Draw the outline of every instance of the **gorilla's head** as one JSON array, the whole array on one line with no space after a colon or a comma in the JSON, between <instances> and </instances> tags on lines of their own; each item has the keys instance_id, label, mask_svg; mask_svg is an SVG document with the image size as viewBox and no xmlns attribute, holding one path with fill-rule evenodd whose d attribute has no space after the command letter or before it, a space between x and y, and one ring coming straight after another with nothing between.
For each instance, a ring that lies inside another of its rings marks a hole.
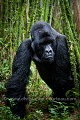
<instances>
[{"instance_id":1,"label":"gorilla's head","mask_svg":"<svg viewBox=\"0 0 80 120\"><path fill-rule=\"evenodd\" d=\"M54 60L55 56L56 42L54 34L53 36L53 31L51 27L48 23L40 21L36 23L32 26L31 31L32 44L32 48L35 54L34 55L34 59L38 61L52 63Z\"/></svg>"}]
</instances>

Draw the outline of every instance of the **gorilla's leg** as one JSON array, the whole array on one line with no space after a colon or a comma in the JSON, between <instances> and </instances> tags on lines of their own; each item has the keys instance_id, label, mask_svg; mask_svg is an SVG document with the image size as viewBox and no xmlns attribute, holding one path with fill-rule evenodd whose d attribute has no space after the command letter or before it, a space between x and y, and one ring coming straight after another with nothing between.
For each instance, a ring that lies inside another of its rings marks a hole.
<instances>
[{"instance_id":1,"label":"gorilla's leg","mask_svg":"<svg viewBox=\"0 0 80 120\"><path fill-rule=\"evenodd\" d=\"M6 105L10 107L12 112L17 115L21 117L21 118L24 117L25 111L25 106L28 102L29 101L28 99L28 95L26 93L26 85L28 82L28 78L30 69L31 57L31 52L30 47L31 41L29 40L27 40L23 42L20 46L18 50L14 59L12 71L12 75L6 86L7 90L6 96L7 98ZM12 101L15 103L11 104L11 102Z\"/></svg>"}]
</instances>

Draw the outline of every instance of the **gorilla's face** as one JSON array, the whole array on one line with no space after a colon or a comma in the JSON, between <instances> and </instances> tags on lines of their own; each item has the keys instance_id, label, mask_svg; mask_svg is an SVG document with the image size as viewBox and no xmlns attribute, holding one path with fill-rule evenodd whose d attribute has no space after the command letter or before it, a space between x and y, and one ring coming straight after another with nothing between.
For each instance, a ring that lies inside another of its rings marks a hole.
<instances>
[{"instance_id":1,"label":"gorilla's face","mask_svg":"<svg viewBox=\"0 0 80 120\"><path fill-rule=\"evenodd\" d=\"M52 41L48 40L47 39L45 43L44 41L39 43L39 50L38 48L39 54L37 51L37 56L42 60L40 61L46 62L50 62L50 63L54 61L54 56L55 54L52 48Z\"/></svg>"},{"instance_id":2,"label":"gorilla's face","mask_svg":"<svg viewBox=\"0 0 80 120\"><path fill-rule=\"evenodd\" d=\"M34 37L32 39L32 48L34 52L35 56L35 59L38 61L49 63L52 63L54 60L55 54L54 50L55 52L55 44L53 44L57 41L54 40L53 34L52 36L51 31L49 27L47 26L42 26L41 28L34 30L34 34L33 35Z\"/></svg>"}]
</instances>

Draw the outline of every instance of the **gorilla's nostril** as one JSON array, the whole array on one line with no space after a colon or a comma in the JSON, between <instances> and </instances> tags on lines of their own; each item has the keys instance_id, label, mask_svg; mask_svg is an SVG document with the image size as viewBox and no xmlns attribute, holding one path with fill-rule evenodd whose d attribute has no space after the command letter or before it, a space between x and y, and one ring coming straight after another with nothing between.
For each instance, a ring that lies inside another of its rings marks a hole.
<instances>
[{"instance_id":1,"label":"gorilla's nostril","mask_svg":"<svg viewBox=\"0 0 80 120\"><path fill-rule=\"evenodd\" d=\"M52 53L52 50L50 50L49 53Z\"/></svg>"}]
</instances>

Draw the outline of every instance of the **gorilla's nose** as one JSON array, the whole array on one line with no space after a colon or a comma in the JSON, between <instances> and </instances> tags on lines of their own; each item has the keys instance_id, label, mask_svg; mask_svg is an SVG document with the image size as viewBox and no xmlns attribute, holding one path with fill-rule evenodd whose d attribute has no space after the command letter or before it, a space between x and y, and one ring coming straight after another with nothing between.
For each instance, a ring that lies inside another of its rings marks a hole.
<instances>
[{"instance_id":1,"label":"gorilla's nose","mask_svg":"<svg viewBox=\"0 0 80 120\"><path fill-rule=\"evenodd\" d=\"M52 49L50 45L47 45L45 50L45 54L48 55L52 55Z\"/></svg>"},{"instance_id":2,"label":"gorilla's nose","mask_svg":"<svg viewBox=\"0 0 80 120\"><path fill-rule=\"evenodd\" d=\"M44 52L48 55L52 55L52 50L47 50Z\"/></svg>"}]
</instances>

